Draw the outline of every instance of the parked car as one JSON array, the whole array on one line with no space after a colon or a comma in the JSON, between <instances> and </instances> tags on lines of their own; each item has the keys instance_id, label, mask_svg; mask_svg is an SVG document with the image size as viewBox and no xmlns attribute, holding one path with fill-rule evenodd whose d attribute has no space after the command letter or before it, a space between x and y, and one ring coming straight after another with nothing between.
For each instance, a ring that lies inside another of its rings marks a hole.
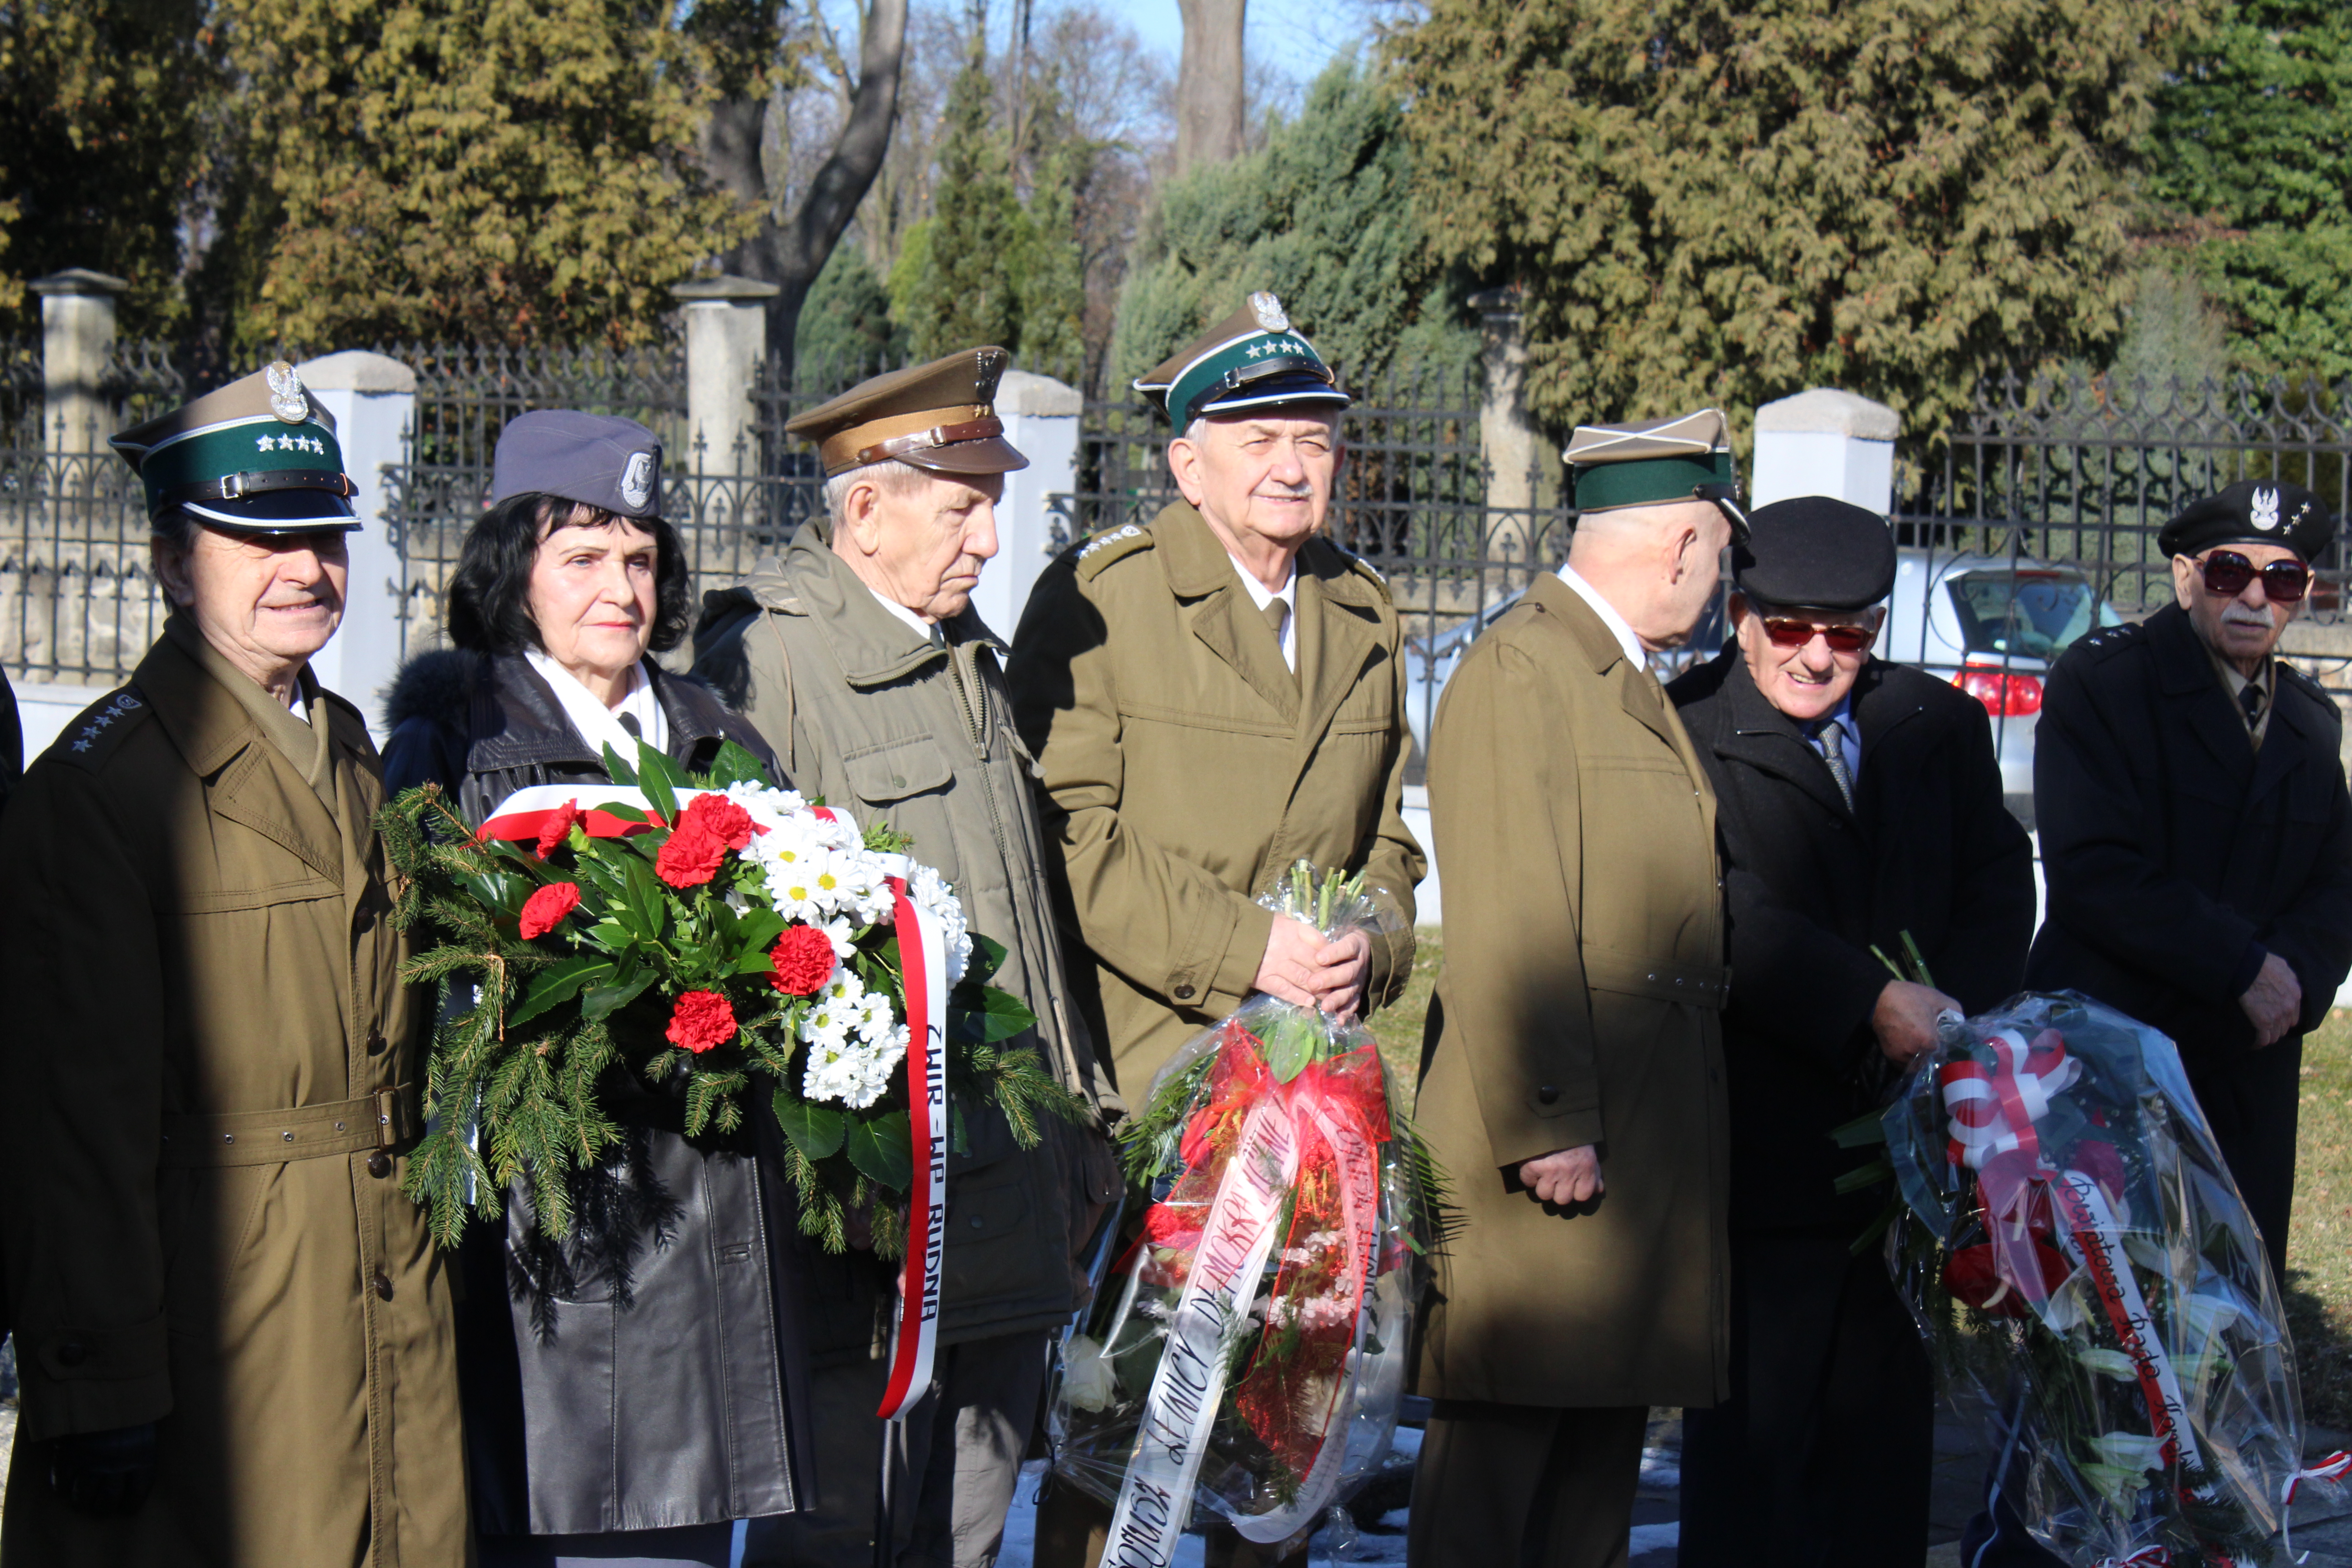
<instances>
[{"instance_id":1,"label":"parked car","mask_svg":"<svg viewBox=\"0 0 2352 1568\"><path fill-rule=\"evenodd\" d=\"M1948 554L1908 547L1898 552L1896 580L1875 652L1890 660L1915 665L1953 683L1983 703L1991 718L2005 799L2021 822L2032 826L2032 741L2048 669L2067 646L2097 627L2124 624L2122 618L2077 568L2020 557ZM1470 643L1518 600L1523 590L1499 596L1475 615L1433 636L1408 637L1403 648L1410 729L1424 751L1442 689ZM1720 648L1727 635L1725 598L1719 595L1683 651L1663 661L1664 679Z\"/></svg>"}]
</instances>

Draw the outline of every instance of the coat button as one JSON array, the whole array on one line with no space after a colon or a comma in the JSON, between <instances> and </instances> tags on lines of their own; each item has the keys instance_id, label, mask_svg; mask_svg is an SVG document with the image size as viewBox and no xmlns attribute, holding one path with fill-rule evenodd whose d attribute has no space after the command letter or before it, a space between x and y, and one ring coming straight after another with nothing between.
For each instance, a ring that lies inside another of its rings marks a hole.
<instances>
[{"instance_id":1,"label":"coat button","mask_svg":"<svg viewBox=\"0 0 2352 1568\"><path fill-rule=\"evenodd\" d=\"M380 1148L371 1153L367 1162L367 1168L371 1176L380 1179L388 1175L393 1168L393 1163L389 1155Z\"/></svg>"},{"instance_id":2,"label":"coat button","mask_svg":"<svg viewBox=\"0 0 2352 1568\"><path fill-rule=\"evenodd\" d=\"M67 1367L78 1367L85 1363L88 1358L87 1348L79 1342L68 1341L59 1346L56 1353L57 1363Z\"/></svg>"},{"instance_id":3,"label":"coat button","mask_svg":"<svg viewBox=\"0 0 2352 1568\"><path fill-rule=\"evenodd\" d=\"M1189 1000L1194 995L1194 987L1189 984L1180 984L1174 987L1173 995L1180 1000Z\"/></svg>"},{"instance_id":4,"label":"coat button","mask_svg":"<svg viewBox=\"0 0 2352 1568\"><path fill-rule=\"evenodd\" d=\"M1540 1104L1549 1105L1556 1103L1559 1097L1559 1091L1555 1086L1545 1085L1539 1087L1537 1091L1537 1098Z\"/></svg>"},{"instance_id":5,"label":"coat button","mask_svg":"<svg viewBox=\"0 0 2352 1568\"><path fill-rule=\"evenodd\" d=\"M387 1039L380 1027L372 1028L365 1042L365 1048L369 1056L381 1055L387 1047Z\"/></svg>"},{"instance_id":6,"label":"coat button","mask_svg":"<svg viewBox=\"0 0 2352 1568\"><path fill-rule=\"evenodd\" d=\"M363 906L357 912L353 921L353 931L363 935L372 929L374 922L374 912L372 908Z\"/></svg>"},{"instance_id":7,"label":"coat button","mask_svg":"<svg viewBox=\"0 0 2352 1568\"><path fill-rule=\"evenodd\" d=\"M984 1228L984 1221L982 1217L975 1215L971 1217L969 1223L971 1228L978 1229Z\"/></svg>"},{"instance_id":8,"label":"coat button","mask_svg":"<svg viewBox=\"0 0 2352 1568\"><path fill-rule=\"evenodd\" d=\"M382 1300L390 1301L394 1295L394 1285L388 1276L380 1268L373 1274L372 1284L375 1293Z\"/></svg>"}]
</instances>

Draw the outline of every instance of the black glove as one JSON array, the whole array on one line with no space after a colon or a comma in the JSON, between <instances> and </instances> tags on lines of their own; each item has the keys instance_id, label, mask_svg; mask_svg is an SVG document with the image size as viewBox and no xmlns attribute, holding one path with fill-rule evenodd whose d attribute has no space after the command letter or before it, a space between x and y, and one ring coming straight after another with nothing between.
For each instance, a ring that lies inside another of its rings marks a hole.
<instances>
[{"instance_id":1,"label":"black glove","mask_svg":"<svg viewBox=\"0 0 2352 1568\"><path fill-rule=\"evenodd\" d=\"M61 1500L79 1512L97 1518L125 1518L139 1511L152 1488L157 1470L157 1426L152 1423L121 1428L64 1436L49 1443L49 1479L51 1488Z\"/></svg>"}]
</instances>

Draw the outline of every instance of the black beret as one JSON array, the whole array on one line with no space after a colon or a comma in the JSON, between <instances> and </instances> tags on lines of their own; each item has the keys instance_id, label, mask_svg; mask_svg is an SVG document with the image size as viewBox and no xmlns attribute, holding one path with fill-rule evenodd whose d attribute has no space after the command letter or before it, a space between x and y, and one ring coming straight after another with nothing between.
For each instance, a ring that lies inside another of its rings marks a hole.
<instances>
[{"instance_id":1,"label":"black beret","mask_svg":"<svg viewBox=\"0 0 2352 1568\"><path fill-rule=\"evenodd\" d=\"M1753 600L1774 605L1857 611L1878 604L1890 594L1896 572L1896 553L1891 529L1883 515L1830 497L1807 496L1776 501L1749 512L1749 539L1735 554L1738 586Z\"/></svg>"},{"instance_id":2,"label":"black beret","mask_svg":"<svg viewBox=\"0 0 2352 1568\"><path fill-rule=\"evenodd\" d=\"M645 519L660 516L662 445L650 430L633 419L570 410L525 412L509 423L501 433L493 454L492 505L520 494L543 493L585 503L625 518Z\"/></svg>"},{"instance_id":3,"label":"black beret","mask_svg":"<svg viewBox=\"0 0 2352 1568\"><path fill-rule=\"evenodd\" d=\"M2336 535L2336 520L2321 499L2302 486L2280 480L2249 480L2234 484L2210 498L2193 503L2166 524L2158 535L2158 547L2167 556L2197 553L2216 545L2237 542L2259 542L2285 546L2308 562L2325 551Z\"/></svg>"}]
</instances>

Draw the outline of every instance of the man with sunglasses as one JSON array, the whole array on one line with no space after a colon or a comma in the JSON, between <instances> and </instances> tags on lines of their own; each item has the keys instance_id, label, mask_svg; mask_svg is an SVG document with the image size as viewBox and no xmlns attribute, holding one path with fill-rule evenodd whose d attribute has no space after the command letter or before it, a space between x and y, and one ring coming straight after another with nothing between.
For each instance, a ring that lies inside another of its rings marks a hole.
<instances>
[{"instance_id":1,"label":"man with sunglasses","mask_svg":"<svg viewBox=\"0 0 2352 1568\"><path fill-rule=\"evenodd\" d=\"M2319 498L2297 484L2246 480L2188 508L2159 531L2178 600L2140 625L2098 632L2074 646L2053 670L2036 734L2035 799L2049 897L2049 918L2035 943L2027 978L2036 988L2077 987L2170 1035L2284 1285L2303 1034L2319 1025L2352 963L2352 810L2339 758L2341 717L2316 685L2273 656L2276 642L2308 595L2309 563L2334 542L2337 522Z\"/></svg>"},{"instance_id":2,"label":"man with sunglasses","mask_svg":"<svg viewBox=\"0 0 2352 1568\"><path fill-rule=\"evenodd\" d=\"M1933 1397L1926 1353L1875 1249L1851 1250L1884 1199L1883 1189L1841 1195L1835 1184L1868 1152L1839 1149L1832 1131L1873 1108L1903 1063L1932 1046L1938 1012L1985 1010L2020 987L2035 907L2028 837L2005 807L1985 708L1948 683L1871 654L1896 573L1896 550L1884 517L1830 497L1782 500L1755 510L1730 605L1733 643L1668 688L1715 787L1735 988L1723 1026L1730 1116L1731 1397L1685 1415L1680 1563L1690 1568L1918 1564L1926 1550L1933 1447ZM1876 955L1915 948L1925 961L1927 980L1896 978Z\"/></svg>"}]
</instances>

